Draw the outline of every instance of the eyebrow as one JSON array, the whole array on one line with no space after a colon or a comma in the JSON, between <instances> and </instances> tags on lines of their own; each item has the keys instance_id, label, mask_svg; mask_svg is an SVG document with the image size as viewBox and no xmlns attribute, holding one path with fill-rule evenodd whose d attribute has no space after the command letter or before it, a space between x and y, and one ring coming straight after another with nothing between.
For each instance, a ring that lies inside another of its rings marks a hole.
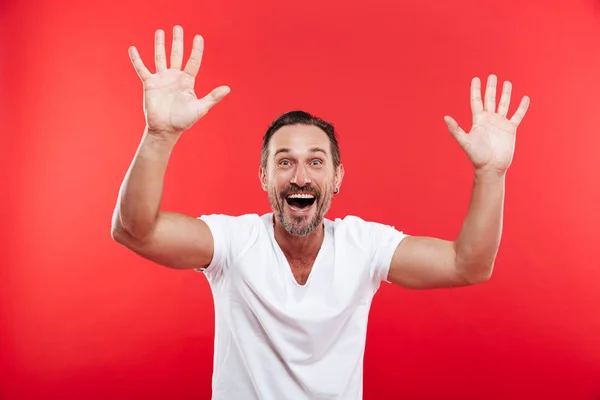
<instances>
[{"instance_id":1,"label":"eyebrow","mask_svg":"<svg viewBox=\"0 0 600 400\"><path fill-rule=\"evenodd\" d=\"M327 151L320 147L313 147L309 149L309 152L313 153L320 152L325 154L326 155L327 155ZM281 153L287 153L291 152L291 149L289 148L283 147L285 148L280 148L275 151L274 156L276 156Z\"/></svg>"}]
</instances>

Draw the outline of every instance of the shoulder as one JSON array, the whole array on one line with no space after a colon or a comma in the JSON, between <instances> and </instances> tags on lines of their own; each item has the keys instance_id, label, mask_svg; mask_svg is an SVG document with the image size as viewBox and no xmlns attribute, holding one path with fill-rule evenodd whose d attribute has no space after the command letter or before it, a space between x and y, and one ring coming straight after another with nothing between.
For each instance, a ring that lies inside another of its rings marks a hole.
<instances>
[{"instance_id":1,"label":"shoulder","mask_svg":"<svg viewBox=\"0 0 600 400\"><path fill-rule=\"evenodd\" d=\"M216 214L208 214L197 217L208 225L213 235L221 233L229 237L245 240L250 236L256 236L259 232L264 232L267 225L267 221L270 221L270 214L260 215L256 213L251 213L239 215Z\"/></svg>"},{"instance_id":2,"label":"shoulder","mask_svg":"<svg viewBox=\"0 0 600 400\"><path fill-rule=\"evenodd\" d=\"M208 226L213 238L213 257L210 265L205 270L213 280L218 274L218 271L223 271L228 265L246 252L250 248L264 238L266 230L265 225L266 216L255 214L232 215L216 214L205 214L197 218L203 221Z\"/></svg>"},{"instance_id":3,"label":"shoulder","mask_svg":"<svg viewBox=\"0 0 600 400\"><path fill-rule=\"evenodd\" d=\"M368 233L373 229L379 226L387 226L378 222L370 221L366 220L360 217L353 215L347 215L347 216L335 219L329 222L332 227L337 231L342 231L351 233L356 234L364 234Z\"/></svg>"},{"instance_id":4,"label":"shoulder","mask_svg":"<svg viewBox=\"0 0 600 400\"><path fill-rule=\"evenodd\" d=\"M211 227L239 227L239 228L255 226L261 222L261 216L257 214L229 215L225 214L220 214L217 213L213 214L206 214L197 218L205 222Z\"/></svg>"},{"instance_id":5,"label":"shoulder","mask_svg":"<svg viewBox=\"0 0 600 400\"><path fill-rule=\"evenodd\" d=\"M229 223L252 223L261 220L261 216L255 213L244 214L240 215L233 215L217 213L211 214L205 214L197 218L204 219L208 219L216 222Z\"/></svg>"},{"instance_id":6,"label":"shoulder","mask_svg":"<svg viewBox=\"0 0 600 400\"><path fill-rule=\"evenodd\" d=\"M351 215L346 216L325 221L337 242L343 242L348 245L354 246L364 249L372 235L372 222L363 219L357 216Z\"/></svg>"},{"instance_id":7,"label":"shoulder","mask_svg":"<svg viewBox=\"0 0 600 400\"><path fill-rule=\"evenodd\" d=\"M335 234L346 238L353 239L359 242L364 243L369 240L377 241L387 236L405 235L394 226L384 223L366 220L360 217L353 215L347 215L347 216L329 221L331 228Z\"/></svg>"}]
</instances>

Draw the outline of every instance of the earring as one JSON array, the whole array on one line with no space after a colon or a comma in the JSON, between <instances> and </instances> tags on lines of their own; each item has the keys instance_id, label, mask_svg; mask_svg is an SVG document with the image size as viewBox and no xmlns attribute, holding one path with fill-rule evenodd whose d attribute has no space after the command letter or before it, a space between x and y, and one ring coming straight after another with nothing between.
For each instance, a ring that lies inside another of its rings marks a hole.
<instances>
[{"instance_id":1,"label":"earring","mask_svg":"<svg viewBox=\"0 0 600 400\"><path fill-rule=\"evenodd\" d=\"M339 188L337 188L334 190L334 194L338 194L339 192Z\"/></svg>"}]
</instances>

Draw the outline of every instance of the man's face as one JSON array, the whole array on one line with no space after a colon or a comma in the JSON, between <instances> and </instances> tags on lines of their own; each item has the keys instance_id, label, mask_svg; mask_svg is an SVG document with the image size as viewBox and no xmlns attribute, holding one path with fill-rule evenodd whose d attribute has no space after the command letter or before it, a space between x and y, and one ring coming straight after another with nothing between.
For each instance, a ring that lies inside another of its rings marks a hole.
<instances>
[{"instance_id":1,"label":"man's face","mask_svg":"<svg viewBox=\"0 0 600 400\"><path fill-rule=\"evenodd\" d=\"M283 226L291 235L304 236L309 234L320 225L331 204L334 190L340 186L343 173L343 167L334 168L329 138L321 129L315 126L303 125L289 125L281 128L272 136L269 145L269 157L266 170L261 170L260 174L263 187L268 193L268 197L274 213Z\"/></svg>"}]
</instances>

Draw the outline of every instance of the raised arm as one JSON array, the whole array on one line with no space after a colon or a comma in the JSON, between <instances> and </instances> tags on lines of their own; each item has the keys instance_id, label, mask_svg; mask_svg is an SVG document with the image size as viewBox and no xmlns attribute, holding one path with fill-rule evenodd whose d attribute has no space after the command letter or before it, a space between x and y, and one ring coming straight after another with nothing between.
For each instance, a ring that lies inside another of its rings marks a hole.
<instances>
[{"instance_id":1,"label":"raised arm","mask_svg":"<svg viewBox=\"0 0 600 400\"><path fill-rule=\"evenodd\" d=\"M146 124L140 144L120 188L112 220L111 234L114 240L142 256L159 264L172 268L180 269L204 267L210 263L213 252L213 238L207 225L199 219L181 214L160 211L165 173L173 149L182 133L194 124L229 93L230 89L226 86L218 87L201 99L197 98L194 92L195 79L200 66L203 50L203 38L197 34L194 38L190 58L182 70L183 48L183 29L177 25L173 30L173 40L169 69L167 63L164 31L158 30L155 35L155 55L156 73L152 74L143 63L135 47L129 48L129 54L134 67L143 84L144 92L144 109Z\"/></svg>"},{"instance_id":2,"label":"raised arm","mask_svg":"<svg viewBox=\"0 0 600 400\"><path fill-rule=\"evenodd\" d=\"M492 75L488 78L484 101L482 104L480 82L478 78L473 79L471 85L471 105L473 117L472 128L467 135L452 117L444 117L450 131L475 167L471 199L467 214L459 234L454 242L430 237L407 236L399 245L394 254L389 271L388 280L402 286L415 289L425 289L464 286L478 283L488 280L491 275L501 239L504 203L506 173L512 161L515 145L516 129L523 118L529 105L529 97L524 97L512 118L506 119L512 89L510 81L504 83L500 102L496 110L496 77Z\"/></svg>"}]
</instances>

